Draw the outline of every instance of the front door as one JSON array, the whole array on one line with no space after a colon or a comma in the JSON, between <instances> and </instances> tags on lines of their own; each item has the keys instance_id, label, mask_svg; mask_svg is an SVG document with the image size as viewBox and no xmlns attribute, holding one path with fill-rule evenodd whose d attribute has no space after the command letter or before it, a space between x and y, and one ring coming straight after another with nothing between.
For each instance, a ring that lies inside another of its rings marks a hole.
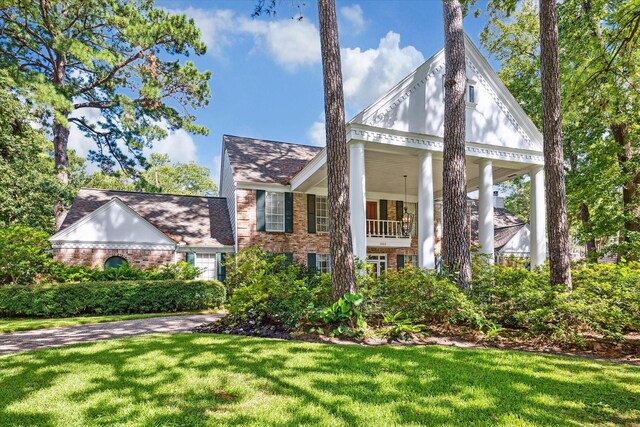
<instances>
[{"instance_id":1,"label":"front door","mask_svg":"<svg viewBox=\"0 0 640 427\"><path fill-rule=\"evenodd\" d=\"M387 268L387 258L386 254L367 254L367 264L372 266L371 270L373 275L378 276L386 272Z\"/></svg>"},{"instance_id":2,"label":"front door","mask_svg":"<svg viewBox=\"0 0 640 427\"><path fill-rule=\"evenodd\" d=\"M378 215L378 209L376 201L366 201L366 210L367 228L366 226L367 235L378 235L378 221L377 223Z\"/></svg>"}]
</instances>

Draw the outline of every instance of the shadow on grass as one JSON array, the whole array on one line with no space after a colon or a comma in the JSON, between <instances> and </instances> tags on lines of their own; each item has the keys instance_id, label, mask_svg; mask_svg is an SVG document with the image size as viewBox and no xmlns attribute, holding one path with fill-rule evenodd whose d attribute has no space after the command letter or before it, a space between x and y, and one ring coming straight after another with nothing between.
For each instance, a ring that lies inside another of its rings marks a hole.
<instances>
[{"instance_id":1,"label":"shadow on grass","mask_svg":"<svg viewBox=\"0 0 640 427\"><path fill-rule=\"evenodd\" d=\"M494 424L575 425L631 425L640 422L640 369L624 365L605 364L586 360L493 350L476 350L435 347L376 347L340 346L237 337L183 334L131 338L35 352L0 358L0 425L106 425L132 423L139 425L235 425L258 424L298 425L303 424L344 425L417 423L431 425Z\"/></svg>"}]
</instances>

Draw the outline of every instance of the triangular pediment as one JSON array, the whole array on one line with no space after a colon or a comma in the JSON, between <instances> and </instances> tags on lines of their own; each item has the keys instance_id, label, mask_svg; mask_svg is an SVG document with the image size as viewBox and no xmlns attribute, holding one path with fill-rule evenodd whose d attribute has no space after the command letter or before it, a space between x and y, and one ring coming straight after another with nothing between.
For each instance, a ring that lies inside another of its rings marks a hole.
<instances>
[{"instance_id":1,"label":"triangular pediment","mask_svg":"<svg viewBox=\"0 0 640 427\"><path fill-rule=\"evenodd\" d=\"M468 103L466 111L466 141L472 143L519 150L542 151L542 136L530 119L471 40L465 35L467 71L467 80L474 86L475 104ZM443 137L444 125L444 102L443 77L445 70L444 51L442 50L428 60L379 99L352 119L352 123L411 133Z\"/></svg>"},{"instance_id":2,"label":"triangular pediment","mask_svg":"<svg viewBox=\"0 0 640 427\"><path fill-rule=\"evenodd\" d=\"M152 245L170 245L176 243L134 211L118 198L114 198L50 238L51 242L61 243L66 242L121 243Z\"/></svg>"}]
</instances>

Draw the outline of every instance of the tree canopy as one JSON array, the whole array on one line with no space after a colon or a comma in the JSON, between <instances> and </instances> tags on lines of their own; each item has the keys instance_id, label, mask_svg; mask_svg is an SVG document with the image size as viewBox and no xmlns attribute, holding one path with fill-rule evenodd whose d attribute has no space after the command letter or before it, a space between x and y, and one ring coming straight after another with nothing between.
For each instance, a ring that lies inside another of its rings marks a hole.
<instances>
[{"instance_id":1,"label":"tree canopy","mask_svg":"<svg viewBox=\"0 0 640 427\"><path fill-rule=\"evenodd\" d=\"M558 5L558 12L564 145L569 217L574 235L592 251L592 256L611 251L633 259L640 250L638 199L637 189L640 182L640 161L635 154L640 147L640 123L638 116L640 105L640 2L634 0L627 2L613 0L566 0ZM507 11L503 8L490 9L491 19L481 35L481 44L502 63L499 75L537 125L541 128L541 91L539 81L540 57L538 10L533 0L518 2L518 8ZM510 190L510 199L521 206L527 204L528 195L520 184Z\"/></svg>"},{"instance_id":2,"label":"tree canopy","mask_svg":"<svg viewBox=\"0 0 640 427\"><path fill-rule=\"evenodd\" d=\"M104 172L113 172L117 166L129 175L136 173L136 166L146 166L144 148L165 137L172 130L181 129L205 135L207 128L195 124L194 110L207 104L210 94L208 83L211 72L200 72L191 61L181 62L173 56L204 55L206 48L192 19L154 7L153 0L61 0L53 2L45 0L0 0L0 67L5 70L19 94L39 107L43 117L42 123L52 131L55 165L60 180L67 183L69 125L73 124L95 142L95 148L89 152L88 159L98 163ZM61 217L61 206L56 207L56 216Z\"/></svg>"},{"instance_id":3,"label":"tree canopy","mask_svg":"<svg viewBox=\"0 0 640 427\"><path fill-rule=\"evenodd\" d=\"M148 159L149 167L134 177L130 177L121 172L110 174L102 172L95 172L89 176L83 185L89 187L116 190L149 192L209 196L217 194L217 186L210 176L210 170L193 162L183 163L172 163L168 155L164 154L152 153Z\"/></svg>"}]
</instances>

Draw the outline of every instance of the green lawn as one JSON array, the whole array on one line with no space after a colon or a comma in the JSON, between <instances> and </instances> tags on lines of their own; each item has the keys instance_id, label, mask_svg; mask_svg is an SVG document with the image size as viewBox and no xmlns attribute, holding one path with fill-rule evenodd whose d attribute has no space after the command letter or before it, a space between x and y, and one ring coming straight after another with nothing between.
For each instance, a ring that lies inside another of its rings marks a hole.
<instances>
[{"instance_id":1,"label":"green lawn","mask_svg":"<svg viewBox=\"0 0 640 427\"><path fill-rule=\"evenodd\" d=\"M69 326L107 322L123 320L131 320L145 318L171 316L190 314L200 314L205 312L192 312L190 313L162 313L140 314L116 315L94 316L84 316L65 318L0 318L0 334L3 333L41 329L56 327Z\"/></svg>"},{"instance_id":2,"label":"green lawn","mask_svg":"<svg viewBox=\"0 0 640 427\"><path fill-rule=\"evenodd\" d=\"M343 346L212 335L176 334L121 339L0 357L0 425L78 426L97 425L216 425L364 425L373 426L401 424L459 425L634 425L640 422L640 369L630 366L518 352L437 347L375 347Z\"/></svg>"}]
</instances>

